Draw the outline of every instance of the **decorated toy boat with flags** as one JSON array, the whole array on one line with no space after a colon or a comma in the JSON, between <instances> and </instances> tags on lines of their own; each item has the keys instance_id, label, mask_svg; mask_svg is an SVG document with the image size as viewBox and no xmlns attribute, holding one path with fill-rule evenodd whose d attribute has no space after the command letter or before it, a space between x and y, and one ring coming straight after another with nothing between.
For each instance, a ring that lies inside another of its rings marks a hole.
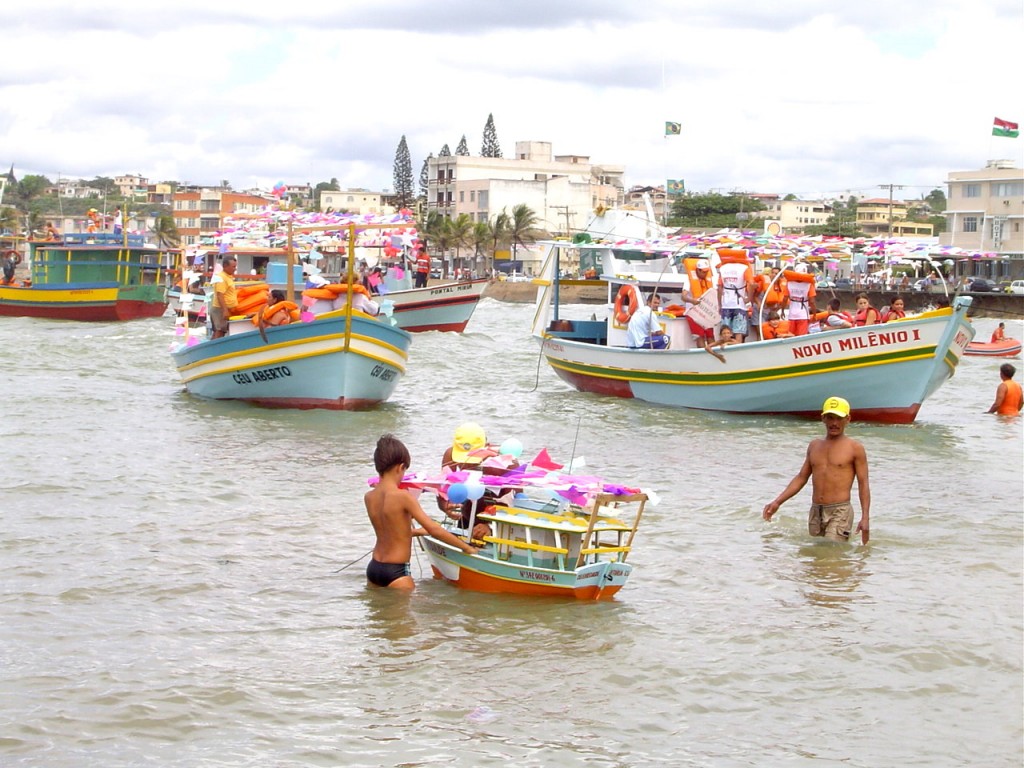
<instances>
[{"instance_id":1,"label":"decorated toy boat with flags","mask_svg":"<svg viewBox=\"0 0 1024 768\"><path fill-rule=\"evenodd\" d=\"M300 310L298 304L287 300L271 302L267 285L250 284L245 295L239 292L239 310L247 312L230 318L228 334L217 339L194 335L185 315L179 318L177 331L183 337L172 345L171 355L187 391L198 397L221 400L238 400L266 407L312 409L355 410L373 407L391 396L406 371L411 335L392 324L386 315L364 310L358 302L342 300L337 306L316 315ZM362 222L359 229L392 224ZM349 225L350 240L355 241L357 228L354 223ZM288 286L285 295L295 295L295 286ZM354 275L350 267L348 286L354 284Z\"/></svg>"},{"instance_id":2,"label":"decorated toy boat with flags","mask_svg":"<svg viewBox=\"0 0 1024 768\"><path fill-rule=\"evenodd\" d=\"M142 235L110 232L65 233L60 241L29 241L29 278L20 284L0 286L0 316L33 317L85 321L121 321L161 316L167 309L164 281L166 252L146 243Z\"/></svg>"},{"instance_id":3,"label":"decorated toy boat with flags","mask_svg":"<svg viewBox=\"0 0 1024 768\"><path fill-rule=\"evenodd\" d=\"M818 418L824 398L838 394L851 402L853 419L890 423L913 423L923 403L951 376L976 332L967 318L971 297L955 297L953 306L926 312L891 323L833 330L774 340L742 343L721 348L718 357L693 344L693 324L706 328L719 327L717 292L709 289L699 303L686 307L681 292L693 288L693 264L703 256L716 268L720 249L694 250L692 245L667 239L656 242L576 243L550 242L541 273L532 333L539 342L543 356L559 377L582 392L642 400L657 405L746 414L780 414ZM606 318L592 317L592 307L567 308L559 300L559 262L595 265L609 288ZM629 315L655 291L670 311L657 316L670 345L668 349L633 349L626 346Z\"/></svg>"},{"instance_id":4,"label":"decorated toy boat with flags","mask_svg":"<svg viewBox=\"0 0 1024 768\"><path fill-rule=\"evenodd\" d=\"M649 494L640 489L606 483L596 476L566 471L543 450L528 464L514 466L499 474L462 470L441 476L407 475L403 487L435 491L452 502L471 501L473 511L465 528L450 520L444 524L453 533L468 540L477 522L487 523L491 532L480 540L472 540L479 552L471 556L429 535L417 538L430 561L434 576L462 589L484 592L594 600L609 599L622 589L634 569L628 559ZM512 457L499 456L484 463L492 469Z\"/></svg>"}]
</instances>

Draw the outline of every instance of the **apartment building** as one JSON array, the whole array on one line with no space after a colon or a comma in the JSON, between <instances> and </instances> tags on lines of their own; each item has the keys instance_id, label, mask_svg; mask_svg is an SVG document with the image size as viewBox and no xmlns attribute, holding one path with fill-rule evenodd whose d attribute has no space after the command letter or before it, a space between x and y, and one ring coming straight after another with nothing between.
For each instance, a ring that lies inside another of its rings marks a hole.
<instances>
[{"instance_id":1,"label":"apartment building","mask_svg":"<svg viewBox=\"0 0 1024 768\"><path fill-rule=\"evenodd\" d=\"M857 229L870 237L934 237L934 227L929 223L907 221L908 207L906 202L884 198L874 198L857 201L855 225Z\"/></svg>"},{"instance_id":2,"label":"apartment building","mask_svg":"<svg viewBox=\"0 0 1024 768\"><path fill-rule=\"evenodd\" d=\"M625 194L624 207L640 210L646 210L645 194L649 197L656 221L663 222L667 221L671 213L671 207L674 201L674 197L667 194L664 186L633 186Z\"/></svg>"},{"instance_id":3,"label":"apartment building","mask_svg":"<svg viewBox=\"0 0 1024 768\"><path fill-rule=\"evenodd\" d=\"M428 180L427 209L453 219L465 213L475 222L490 221L503 210L509 213L516 205L525 204L537 215L539 227L554 235L570 234L584 226L595 209L621 206L624 201L624 165L593 164L587 155L553 155L551 142L521 141L516 143L515 158L498 158L467 156L450 156L430 158L428 162Z\"/></svg>"},{"instance_id":4,"label":"apartment building","mask_svg":"<svg viewBox=\"0 0 1024 768\"><path fill-rule=\"evenodd\" d=\"M1006 255L1015 261L1024 261L1024 172L1011 160L992 160L987 163L985 168L973 171L949 172L947 179L947 208L944 213L948 230L940 235L939 244Z\"/></svg>"},{"instance_id":5,"label":"apartment building","mask_svg":"<svg viewBox=\"0 0 1024 768\"><path fill-rule=\"evenodd\" d=\"M222 188L179 188L172 196L172 216L181 238L181 246L200 245L201 238L211 236L222 229L225 218L236 214L255 213L272 202L264 197L243 192L236 192Z\"/></svg>"},{"instance_id":6,"label":"apartment building","mask_svg":"<svg viewBox=\"0 0 1024 768\"><path fill-rule=\"evenodd\" d=\"M320 210L363 215L370 214L389 214L394 213L394 209L385 198L381 192L374 192L360 188L347 190L335 191L323 190L320 195Z\"/></svg>"},{"instance_id":7,"label":"apartment building","mask_svg":"<svg viewBox=\"0 0 1024 768\"><path fill-rule=\"evenodd\" d=\"M140 197L145 199L148 191L149 184L148 179L136 174L134 175L123 175L114 177L114 184L122 197L129 198Z\"/></svg>"}]
</instances>

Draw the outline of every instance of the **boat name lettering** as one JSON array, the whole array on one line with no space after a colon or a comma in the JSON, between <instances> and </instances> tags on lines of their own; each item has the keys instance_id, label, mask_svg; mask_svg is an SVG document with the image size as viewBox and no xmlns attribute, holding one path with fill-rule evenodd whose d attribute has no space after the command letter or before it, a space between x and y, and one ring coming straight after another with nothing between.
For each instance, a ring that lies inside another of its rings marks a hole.
<instances>
[{"instance_id":1,"label":"boat name lettering","mask_svg":"<svg viewBox=\"0 0 1024 768\"><path fill-rule=\"evenodd\" d=\"M429 540L426 540L425 545L427 549L434 553L438 555L444 555L446 554L443 548L437 544Z\"/></svg>"},{"instance_id":2,"label":"boat name lettering","mask_svg":"<svg viewBox=\"0 0 1024 768\"><path fill-rule=\"evenodd\" d=\"M247 372L237 372L232 375L232 379L238 384L250 384L256 382L264 382L289 377L293 374L288 366L276 366L276 367L265 369L258 369Z\"/></svg>"},{"instance_id":3,"label":"boat name lettering","mask_svg":"<svg viewBox=\"0 0 1024 768\"><path fill-rule=\"evenodd\" d=\"M380 365L376 365L371 371L371 376L381 379L383 381L391 381L395 378L396 371L386 366Z\"/></svg>"},{"instance_id":4,"label":"boat name lettering","mask_svg":"<svg viewBox=\"0 0 1024 768\"><path fill-rule=\"evenodd\" d=\"M968 336L963 330L959 330L955 338L954 342L961 350L965 350L970 340Z\"/></svg>"},{"instance_id":5,"label":"boat name lettering","mask_svg":"<svg viewBox=\"0 0 1024 768\"><path fill-rule=\"evenodd\" d=\"M449 286L449 287L430 289L430 295L432 296L452 293L456 290L456 286Z\"/></svg>"},{"instance_id":6,"label":"boat name lettering","mask_svg":"<svg viewBox=\"0 0 1024 768\"><path fill-rule=\"evenodd\" d=\"M519 578L527 580L550 582L554 582L555 580L551 574L541 573L523 570L518 571Z\"/></svg>"},{"instance_id":7,"label":"boat name lettering","mask_svg":"<svg viewBox=\"0 0 1024 768\"><path fill-rule=\"evenodd\" d=\"M871 332L867 334L838 340L838 348L839 352L845 352L906 343L910 341L921 341L919 328L910 331L904 330L885 332ZM819 343L806 344L792 349L794 359L808 358L832 353L835 348L831 341L824 341Z\"/></svg>"}]
</instances>

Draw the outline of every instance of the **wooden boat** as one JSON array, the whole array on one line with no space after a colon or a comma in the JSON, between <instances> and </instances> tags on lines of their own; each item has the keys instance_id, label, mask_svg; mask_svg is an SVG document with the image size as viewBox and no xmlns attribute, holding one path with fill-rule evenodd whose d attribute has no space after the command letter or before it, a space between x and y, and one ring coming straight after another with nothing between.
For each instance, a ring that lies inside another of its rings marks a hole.
<instances>
[{"instance_id":1,"label":"wooden boat","mask_svg":"<svg viewBox=\"0 0 1024 768\"><path fill-rule=\"evenodd\" d=\"M387 306L395 326L409 332L440 331L463 333L487 285L488 280L456 281L415 289L412 246L418 239L415 223L407 210L393 216L338 214L298 214L294 231L309 235L292 246L282 241L281 211L269 210L257 214L236 216L228 220L229 228L237 225L239 229L217 246L238 258L238 274L264 272L272 288L284 288L286 263L290 257L297 276L292 277L295 283L301 283L301 270L293 264L295 253L313 261L323 261L326 282L345 282L344 277L327 278L328 273L336 276L343 271L349 252L372 268L378 266L385 268L382 280L382 293L372 298ZM336 234L345 231L350 222L359 228L356 243L343 244ZM323 311L322 305L309 308L315 313ZM374 222L378 231L362 226ZM275 223L276 230L269 229L269 223ZM308 218L310 226L301 224Z\"/></svg>"},{"instance_id":2,"label":"wooden boat","mask_svg":"<svg viewBox=\"0 0 1024 768\"><path fill-rule=\"evenodd\" d=\"M464 331L471 318L488 283L485 279L431 285L425 288L406 288L391 290L379 298L383 301L390 302L396 326L410 332L441 331L460 333Z\"/></svg>"},{"instance_id":3,"label":"wooden boat","mask_svg":"<svg viewBox=\"0 0 1024 768\"><path fill-rule=\"evenodd\" d=\"M162 316L167 308L161 261L162 251L145 243L141 235L105 233L64 234L63 241L29 241L30 280L18 286L0 286L0 315L90 321L119 321Z\"/></svg>"},{"instance_id":4,"label":"wooden boat","mask_svg":"<svg viewBox=\"0 0 1024 768\"><path fill-rule=\"evenodd\" d=\"M477 591L535 596L562 596L585 600L605 599L614 596L625 584L634 568L627 561L647 496L643 494L622 495L601 494L596 496L589 512L576 506L553 512L495 505L486 507L477 517L491 523L495 535L484 537L484 545L476 555L471 555L429 536L420 537L435 576L461 588ZM627 504L636 511L627 519L623 519Z\"/></svg>"},{"instance_id":5,"label":"wooden boat","mask_svg":"<svg viewBox=\"0 0 1024 768\"><path fill-rule=\"evenodd\" d=\"M1022 344L1020 340L1009 338L1004 338L1003 340L995 342L972 342L968 344L964 352L965 355L976 356L999 357L1015 357L1020 355L1022 348Z\"/></svg>"},{"instance_id":6,"label":"wooden boat","mask_svg":"<svg viewBox=\"0 0 1024 768\"><path fill-rule=\"evenodd\" d=\"M389 398L405 373L411 335L392 325L386 316L373 317L347 303L343 307L281 326L258 328L249 317L231 317L228 334L218 339L201 339L191 334L187 323L182 324L184 339L172 349L172 357L188 393L201 397L222 400L238 400L262 406L282 408L352 410L369 408Z\"/></svg>"},{"instance_id":7,"label":"wooden boat","mask_svg":"<svg viewBox=\"0 0 1024 768\"><path fill-rule=\"evenodd\" d=\"M430 562L435 578L443 579L459 588L484 592L594 600L611 598L624 586L634 566L627 562L648 496L641 490L608 484L595 477L561 474L548 469L535 470L528 466L497 477L464 471L451 474L444 479L407 476L404 487L449 492L456 481L468 476L467 484L479 480L496 494L515 485L515 491L499 497L479 499L465 530L449 519L444 527L466 540L477 521L489 522L492 534L473 542L480 550L473 556L428 535L417 538Z\"/></svg>"},{"instance_id":8,"label":"wooden boat","mask_svg":"<svg viewBox=\"0 0 1024 768\"><path fill-rule=\"evenodd\" d=\"M746 414L780 414L819 418L822 400L834 394L851 402L853 419L889 423L913 423L923 402L951 376L976 332L966 317L971 297L957 297L952 308L934 310L888 324L833 330L797 337L737 344L723 349L724 364L701 348L695 348L686 318L663 313L658 318L672 342L669 350L628 349L625 324L615 317L613 302L624 285L641 293L641 302L656 289L665 305L682 304L681 291L689 286L686 272L680 269L681 254L673 246L573 244L550 242L540 279L532 333L539 342L544 356L558 376L580 391L643 400L651 404ZM598 263L609 288L606 317L591 316L592 307L583 308L582 317L573 317L559 304L558 277L559 250L578 247L580 264Z\"/></svg>"}]
</instances>

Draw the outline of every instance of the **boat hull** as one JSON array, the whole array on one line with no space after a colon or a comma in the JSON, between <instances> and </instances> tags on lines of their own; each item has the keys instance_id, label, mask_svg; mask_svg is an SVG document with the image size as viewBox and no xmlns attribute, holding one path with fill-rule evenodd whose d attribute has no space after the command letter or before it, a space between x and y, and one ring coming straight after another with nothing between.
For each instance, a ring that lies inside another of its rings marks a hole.
<instances>
[{"instance_id":1,"label":"boat hull","mask_svg":"<svg viewBox=\"0 0 1024 768\"><path fill-rule=\"evenodd\" d=\"M1020 340L1012 339L1004 339L1003 341L995 342L971 342L964 351L964 355L975 356L998 357L1014 357L1019 356L1022 350L1022 344Z\"/></svg>"},{"instance_id":2,"label":"boat hull","mask_svg":"<svg viewBox=\"0 0 1024 768\"><path fill-rule=\"evenodd\" d=\"M0 287L0 316L25 317L99 322L108 321L124 321L161 316L166 312L167 304L163 287L155 285L135 286L97 285L80 285L68 284L59 286Z\"/></svg>"},{"instance_id":3,"label":"boat hull","mask_svg":"<svg viewBox=\"0 0 1024 768\"><path fill-rule=\"evenodd\" d=\"M541 338L542 352L559 377L581 391L641 400L659 405L748 414L785 414L819 419L821 404L827 396L841 396L853 403L853 419L889 423L912 423L922 404L952 374L974 333L964 309L885 325L830 331L801 337L733 345L724 350L725 364L702 350L636 350L575 341L547 334Z\"/></svg>"},{"instance_id":4,"label":"boat hull","mask_svg":"<svg viewBox=\"0 0 1024 768\"><path fill-rule=\"evenodd\" d=\"M435 578L442 579L459 588L488 593L499 593L529 596L558 597L582 600L599 600L611 598L623 587L632 571L632 565L625 562L596 562L571 570L559 570L498 561L486 555L486 549L477 555L468 555L427 535L421 541L429 559Z\"/></svg>"},{"instance_id":5,"label":"boat hull","mask_svg":"<svg viewBox=\"0 0 1024 768\"><path fill-rule=\"evenodd\" d=\"M381 297L393 303L392 313L397 327L410 332L441 331L460 333L464 331L476 308L487 284L486 279L438 285L423 288L393 291Z\"/></svg>"},{"instance_id":6,"label":"boat hull","mask_svg":"<svg viewBox=\"0 0 1024 768\"><path fill-rule=\"evenodd\" d=\"M410 341L409 333L360 313L352 313L349 326L344 312L334 312L305 323L295 323L266 329L266 342L257 329L180 347L172 356L187 391L199 397L217 400L238 400L265 407L306 409L357 410L373 407L391 396L405 372Z\"/></svg>"}]
</instances>

